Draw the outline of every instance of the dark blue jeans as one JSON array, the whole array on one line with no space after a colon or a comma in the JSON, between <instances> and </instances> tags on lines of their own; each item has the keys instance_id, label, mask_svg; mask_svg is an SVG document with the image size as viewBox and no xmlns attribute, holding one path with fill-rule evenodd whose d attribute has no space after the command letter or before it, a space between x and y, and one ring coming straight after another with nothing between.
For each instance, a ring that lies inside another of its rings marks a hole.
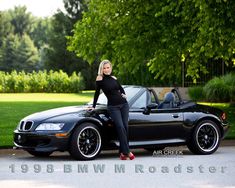
<instances>
[{"instance_id":1,"label":"dark blue jeans","mask_svg":"<svg viewBox=\"0 0 235 188\"><path fill-rule=\"evenodd\" d=\"M119 152L127 155L130 151L129 149L128 130L128 123L129 111L129 107L128 103L126 103L122 104L113 106L111 105L108 106L108 110L112 119L114 122L116 129L120 145Z\"/></svg>"}]
</instances>

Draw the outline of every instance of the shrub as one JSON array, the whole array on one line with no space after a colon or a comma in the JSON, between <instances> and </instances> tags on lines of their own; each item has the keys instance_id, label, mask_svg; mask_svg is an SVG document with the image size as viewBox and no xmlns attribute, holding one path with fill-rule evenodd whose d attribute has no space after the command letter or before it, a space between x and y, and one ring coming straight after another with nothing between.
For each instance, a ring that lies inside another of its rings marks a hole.
<instances>
[{"instance_id":1,"label":"shrub","mask_svg":"<svg viewBox=\"0 0 235 188\"><path fill-rule=\"evenodd\" d=\"M82 91L84 88L83 77L75 72L70 77L64 72L62 70L58 71L52 71L48 72L45 70L37 72L33 71L32 73L25 73L24 71L17 73L16 71L12 71L11 73L0 72L0 92L8 93L25 92L33 92L66 93L76 93Z\"/></svg>"},{"instance_id":2,"label":"shrub","mask_svg":"<svg viewBox=\"0 0 235 188\"><path fill-rule=\"evenodd\" d=\"M1 71L0 72L0 93L4 92L3 91L4 85L5 76L5 72Z\"/></svg>"},{"instance_id":3,"label":"shrub","mask_svg":"<svg viewBox=\"0 0 235 188\"><path fill-rule=\"evenodd\" d=\"M68 87L69 85L69 78L67 74L60 70L61 71L57 72L50 71L48 77L48 85L49 87L47 88L47 92L54 93L58 92L59 93L68 93L69 91Z\"/></svg>"},{"instance_id":4,"label":"shrub","mask_svg":"<svg viewBox=\"0 0 235 188\"><path fill-rule=\"evenodd\" d=\"M85 86L83 78L81 75L81 73L76 74L76 72L73 72L70 78L70 83L69 87L70 85L70 90L74 92L72 93L77 93L81 91L82 91Z\"/></svg>"},{"instance_id":5,"label":"shrub","mask_svg":"<svg viewBox=\"0 0 235 188\"><path fill-rule=\"evenodd\" d=\"M37 74L34 70L31 74L30 72L29 76L30 78L28 84L29 88L28 92L34 93L37 92L46 92L46 88L48 87L47 72L46 70L44 71L39 71Z\"/></svg>"},{"instance_id":6,"label":"shrub","mask_svg":"<svg viewBox=\"0 0 235 188\"><path fill-rule=\"evenodd\" d=\"M21 93L22 92L28 92L29 88L28 84L29 80L29 76L23 71L21 72L19 72L15 79L17 79L18 82L17 83L15 92Z\"/></svg>"},{"instance_id":7,"label":"shrub","mask_svg":"<svg viewBox=\"0 0 235 188\"><path fill-rule=\"evenodd\" d=\"M190 98L195 101L203 101L205 98L203 90L203 86L198 86L194 87L190 87L188 90L188 93Z\"/></svg>"},{"instance_id":8,"label":"shrub","mask_svg":"<svg viewBox=\"0 0 235 188\"><path fill-rule=\"evenodd\" d=\"M9 75L9 73L6 73L5 78L4 88L4 92L11 93L15 93L16 91L17 84L18 80L17 77L17 73L16 71L12 71Z\"/></svg>"},{"instance_id":9,"label":"shrub","mask_svg":"<svg viewBox=\"0 0 235 188\"><path fill-rule=\"evenodd\" d=\"M230 100L230 86L225 84L225 80L221 78L217 77L216 77L211 80L204 86L203 91L204 91L206 100L212 102L229 102Z\"/></svg>"},{"instance_id":10,"label":"shrub","mask_svg":"<svg viewBox=\"0 0 235 188\"><path fill-rule=\"evenodd\" d=\"M223 77L223 79L225 83L225 84L229 86L230 94L230 98L231 102L235 102L235 73L231 73L226 75Z\"/></svg>"}]
</instances>

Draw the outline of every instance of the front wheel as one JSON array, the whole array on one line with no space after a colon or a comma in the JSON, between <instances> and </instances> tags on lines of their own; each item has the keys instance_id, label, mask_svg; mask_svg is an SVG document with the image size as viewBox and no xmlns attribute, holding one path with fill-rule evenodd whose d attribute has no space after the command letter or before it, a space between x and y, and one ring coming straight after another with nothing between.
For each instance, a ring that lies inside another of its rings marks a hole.
<instances>
[{"instance_id":1,"label":"front wheel","mask_svg":"<svg viewBox=\"0 0 235 188\"><path fill-rule=\"evenodd\" d=\"M91 123L84 123L80 125L79 125L74 132L71 139L69 151L72 157L79 160L91 160L95 158L100 152L101 148L101 135L98 127L95 125Z\"/></svg>"},{"instance_id":2,"label":"front wheel","mask_svg":"<svg viewBox=\"0 0 235 188\"><path fill-rule=\"evenodd\" d=\"M192 135L192 137L190 141L189 141L187 145L190 151L195 154L202 154L206 155L207 154L211 154L215 152L218 148L220 143L221 138L221 134L219 129L218 127L213 121L209 120L205 120L201 122L200 122L198 126L195 129Z\"/></svg>"}]
</instances>

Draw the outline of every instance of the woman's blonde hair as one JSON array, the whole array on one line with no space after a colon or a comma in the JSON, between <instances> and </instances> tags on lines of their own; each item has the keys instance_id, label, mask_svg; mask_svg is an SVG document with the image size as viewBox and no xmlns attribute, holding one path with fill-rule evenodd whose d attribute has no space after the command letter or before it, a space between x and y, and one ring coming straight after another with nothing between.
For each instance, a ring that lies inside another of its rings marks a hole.
<instances>
[{"instance_id":1,"label":"woman's blonde hair","mask_svg":"<svg viewBox=\"0 0 235 188\"><path fill-rule=\"evenodd\" d=\"M104 60L99 64L98 75L101 76L103 75L103 68L105 64L109 64L112 69L112 65L110 61L108 60Z\"/></svg>"}]
</instances>

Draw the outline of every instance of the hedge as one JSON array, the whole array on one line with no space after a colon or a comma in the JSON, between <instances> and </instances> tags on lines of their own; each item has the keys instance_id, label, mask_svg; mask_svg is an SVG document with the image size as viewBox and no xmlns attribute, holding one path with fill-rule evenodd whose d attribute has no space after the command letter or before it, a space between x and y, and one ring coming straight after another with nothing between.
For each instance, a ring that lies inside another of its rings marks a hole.
<instances>
[{"instance_id":1,"label":"hedge","mask_svg":"<svg viewBox=\"0 0 235 188\"><path fill-rule=\"evenodd\" d=\"M189 89L189 95L191 99L196 100L212 102L235 102L235 73L231 73L224 76L219 77L215 77L206 83L205 86L198 86L190 88Z\"/></svg>"},{"instance_id":2,"label":"hedge","mask_svg":"<svg viewBox=\"0 0 235 188\"><path fill-rule=\"evenodd\" d=\"M37 71L39 72L33 71L32 73L18 72L14 70L11 73L0 71L0 93L43 93L41 92L50 93L77 93L83 90L84 88L84 82L82 77L80 73L73 72L72 76L68 76L67 73L63 72L62 70L58 71Z\"/></svg>"}]
</instances>

